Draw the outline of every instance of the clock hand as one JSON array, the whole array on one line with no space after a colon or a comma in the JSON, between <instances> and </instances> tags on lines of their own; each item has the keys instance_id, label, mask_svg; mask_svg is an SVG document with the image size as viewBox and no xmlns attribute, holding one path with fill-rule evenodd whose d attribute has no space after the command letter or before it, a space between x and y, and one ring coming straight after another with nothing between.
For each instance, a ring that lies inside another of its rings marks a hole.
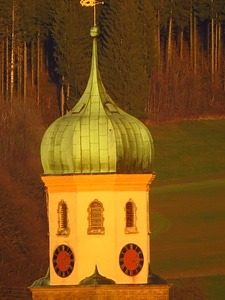
<instances>
[{"instance_id":1,"label":"clock hand","mask_svg":"<svg viewBox=\"0 0 225 300\"><path fill-rule=\"evenodd\" d=\"M133 258L132 256L132 261L135 262L136 261L136 257L138 257L138 254L136 254Z\"/></svg>"},{"instance_id":2,"label":"clock hand","mask_svg":"<svg viewBox=\"0 0 225 300\"><path fill-rule=\"evenodd\" d=\"M65 260L67 257L71 255L71 253L69 252L67 253L66 254L62 259L62 261L66 267L69 267L69 265Z\"/></svg>"},{"instance_id":3,"label":"clock hand","mask_svg":"<svg viewBox=\"0 0 225 300\"><path fill-rule=\"evenodd\" d=\"M69 265L64 259L63 257L62 261L65 266L68 267Z\"/></svg>"},{"instance_id":4,"label":"clock hand","mask_svg":"<svg viewBox=\"0 0 225 300\"><path fill-rule=\"evenodd\" d=\"M139 266L139 259L138 260L137 262L136 258L138 257L139 258L138 253L135 253L137 254L133 257L132 258L132 262L137 266Z\"/></svg>"}]
</instances>

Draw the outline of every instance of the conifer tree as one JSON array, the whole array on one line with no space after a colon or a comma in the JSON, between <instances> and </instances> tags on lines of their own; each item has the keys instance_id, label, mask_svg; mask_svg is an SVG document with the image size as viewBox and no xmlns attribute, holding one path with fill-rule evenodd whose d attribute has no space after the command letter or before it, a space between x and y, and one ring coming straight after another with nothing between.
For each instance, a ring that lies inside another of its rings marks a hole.
<instances>
[{"instance_id":1,"label":"conifer tree","mask_svg":"<svg viewBox=\"0 0 225 300\"><path fill-rule=\"evenodd\" d=\"M76 100L81 94L84 88L84 83L87 78L88 71L90 67L90 56L91 50L89 32L89 28L92 24L91 15L92 11L88 9L82 9L79 3L74 2L73 0L51 1L50 2L50 15L52 26L52 34L54 45L54 54L56 65L56 71L59 76L59 79L63 88L63 92L66 98L68 108L70 108L74 105ZM63 108L63 104L61 104L62 110L62 114L64 113Z\"/></svg>"},{"instance_id":2,"label":"conifer tree","mask_svg":"<svg viewBox=\"0 0 225 300\"><path fill-rule=\"evenodd\" d=\"M149 89L149 77L153 69L154 63L152 63L156 56L156 46L154 38L154 28L151 26L154 15L147 15L152 12L150 5L148 6L141 1L132 0L128 2L119 0L115 1L110 0L100 18L100 25L102 33L101 46L101 57L100 62L103 72L103 76L109 92L113 99L115 100L127 111L144 116L144 112L147 108Z\"/></svg>"}]
</instances>

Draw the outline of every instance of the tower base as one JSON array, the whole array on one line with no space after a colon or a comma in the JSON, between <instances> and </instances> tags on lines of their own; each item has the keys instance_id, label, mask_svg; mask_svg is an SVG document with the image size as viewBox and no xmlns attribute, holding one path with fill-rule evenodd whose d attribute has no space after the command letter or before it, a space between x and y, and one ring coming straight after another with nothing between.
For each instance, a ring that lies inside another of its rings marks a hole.
<instances>
[{"instance_id":1,"label":"tower base","mask_svg":"<svg viewBox=\"0 0 225 300\"><path fill-rule=\"evenodd\" d=\"M96 300L116 300L120 299L127 300L169 300L169 292L170 284L165 284L155 285L149 284L151 285L113 285L91 286L59 286L37 287L31 287L32 297L33 300Z\"/></svg>"}]
</instances>

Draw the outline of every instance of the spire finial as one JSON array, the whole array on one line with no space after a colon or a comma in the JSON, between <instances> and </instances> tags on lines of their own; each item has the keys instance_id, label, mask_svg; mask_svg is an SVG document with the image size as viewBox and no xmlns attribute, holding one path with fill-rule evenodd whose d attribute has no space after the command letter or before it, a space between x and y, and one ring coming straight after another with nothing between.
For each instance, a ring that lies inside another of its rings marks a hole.
<instances>
[{"instance_id":1,"label":"spire finial","mask_svg":"<svg viewBox=\"0 0 225 300\"><path fill-rule=\"evenodd\" d=\"M88 0L80 0L80 4L83 6L89 6L94 7L94 26L96 26L96 5L101 4L103 5L104 3L104 1Z\"/></svg>"}]
</instances>

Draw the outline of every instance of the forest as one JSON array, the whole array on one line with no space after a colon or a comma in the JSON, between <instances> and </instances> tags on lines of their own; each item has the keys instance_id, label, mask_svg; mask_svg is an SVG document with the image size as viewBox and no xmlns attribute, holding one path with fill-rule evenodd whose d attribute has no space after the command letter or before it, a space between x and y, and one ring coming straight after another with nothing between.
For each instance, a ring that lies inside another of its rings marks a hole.
<instances>
[{"instance_id":1,"label":"forest","mask_svg":"<svg viewBox=\"0 0 225 300\"><path fill-rule=\"evenodd\" d=\"M99 47L99 66L103 81L111 97L128 112L134 113L137 117L160 122L176 119L205 117L223 115L225 111L224 98L225 81L224 54L224 28L225 4L223 0L159 0L155 1L133 0L128 1L114 0L106 0L103 5L97 5L97 24L100 28ZM59 113L63 114L74 105L81 95L85 87L90 68L91 46L91 39L89 35L89 29L93 24L93 8L80 6L79 0L63 0L59 1L49 0L30 1L26 0L0 0L0 71L0 89L2 102L10 102L19 101L24 104L31 101L48 109L57 102ZM56 88L54 96L47 91L52 83Z\"/></svg>"},{"instance_id":2,"label":"forest","mask_svg":"<svg viewBox=\"0 0 225 300\"><path fill-rule=\"evenodd\" d=\"M64 114L78 101L84 90L90 71L92 41L89 34L90 28L93 24L93 8L80 6L79 0L0 0L0 151L0 264L1 268L0 287L6 289L6 296L1 295L1 299L17 299L15 296L8 298L9 291L22 287L23 291L36 279L46 274L48 263L48 231L44 188L39 177L42 172L39 149L42 136L48 125L59 116ZM100 30L98 41L99 71L108 93L121 108L143 120L147 124L169 122L187 119L216 118L225 116L225 35L225 0L159 0L155 1L137 0L105 0L103 5L97 5L97 24ZM25 295L21 299L29 299Z\"/></svg>"}]
</instances>

